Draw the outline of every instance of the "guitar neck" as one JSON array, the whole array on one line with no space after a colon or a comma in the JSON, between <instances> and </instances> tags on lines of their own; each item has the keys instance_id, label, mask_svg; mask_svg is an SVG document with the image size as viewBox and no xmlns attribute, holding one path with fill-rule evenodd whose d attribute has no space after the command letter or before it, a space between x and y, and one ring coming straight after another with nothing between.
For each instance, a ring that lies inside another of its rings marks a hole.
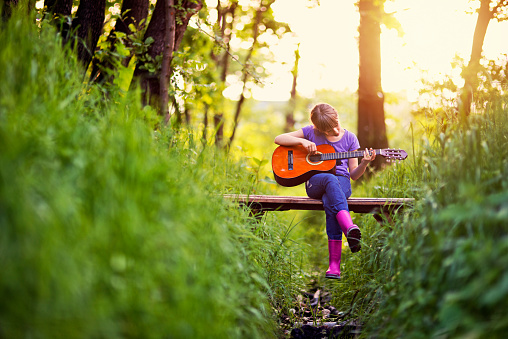
<instances>
[{"instance_id":1,"label":"guitar neck","mask_svg":"<svg viewBox=\"0 0 508 339\"><path fill-rule=\"evenodd\" d=\"M318 156L320 161L333 160L339 160L351 158L358 158L363 157L364 153L364 151L354 151L350 152L345 152L329 153L319 154L315 156L312 156L311 159L315 157L317 158ZM372 150L376 155L380 155L381 153L381 149L375 149L377 150Z\"/></svg>"}]
</instances>

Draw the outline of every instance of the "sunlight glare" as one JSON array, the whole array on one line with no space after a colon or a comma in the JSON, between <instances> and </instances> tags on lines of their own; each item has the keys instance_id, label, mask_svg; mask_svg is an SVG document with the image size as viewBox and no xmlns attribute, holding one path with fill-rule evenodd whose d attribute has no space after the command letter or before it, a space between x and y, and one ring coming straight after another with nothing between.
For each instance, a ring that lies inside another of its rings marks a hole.
<instances>
[{"instance_id":1,"label":"sunlight glare","mask_svg":"<svg viewBox=\"0 0 508 339\"><path fill-rule=\"evenodd\" d=\"M297 91L303 96L312 96L315 90L321 88L356 91L358 84L358 35L359 15L354 1L320 0L320 6L308 8L309 0L277 0L273 5L275 19L289 24L296 37L289 38L289 42L281 41L271 48L278 63L269 69L272 74L264 88L254 90L254 97L263 100L288 100L292 77L290 73L294 62L294 53L297 43L300 43L300 59ZM471 2L460 0L407 0L403 1L386 1L386 12L396 12L395 16L401 24L404 34L401 38L396 31L383 28L381 39L382 85L385 92L405 91L411 100L416 98L423 73L432 79L439 80L446 74L452 74L460 84L460 74L452 73L451 63L457 54L467 62L470 55L474 29L476 24L477 14L466 14L472 4L478 7L479 1ZM484 45L484 55L489 58L496 58L508 51L508 40L505 33L508 29L508 21L499 23L493 19L489 25Z\"/></svg>"}]
</instances>

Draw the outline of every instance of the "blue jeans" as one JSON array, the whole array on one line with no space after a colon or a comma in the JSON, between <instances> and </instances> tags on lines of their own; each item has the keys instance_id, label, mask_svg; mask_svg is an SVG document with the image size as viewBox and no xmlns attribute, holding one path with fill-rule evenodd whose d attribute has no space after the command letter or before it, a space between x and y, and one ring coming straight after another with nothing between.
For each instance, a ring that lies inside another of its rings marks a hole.
<instances>
[{"instance_id":1,"label":"blue jeans","mask_svg":"<svg viewBox=\"0 0 508 339\"><path fill-rule=\"evenodd\" d=\"M336 218L337 213L342 210L346 210L349 211L347 201L352 192L350 179L343 176L339 176L329 173L320 173L313 176L305 184L307 194L310 198L322 200L324 205L326 220L326 230L328 238L332 240L342 240L342 232L339 224Z\"/></svg>"}]
</instances>

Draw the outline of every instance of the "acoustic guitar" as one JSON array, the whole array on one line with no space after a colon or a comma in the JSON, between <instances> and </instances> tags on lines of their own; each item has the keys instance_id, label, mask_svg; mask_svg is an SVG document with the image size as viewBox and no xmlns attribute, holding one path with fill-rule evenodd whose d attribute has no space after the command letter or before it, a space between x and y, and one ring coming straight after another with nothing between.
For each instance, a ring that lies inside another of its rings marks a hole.
<instances>
[{"instance_id":1,"label":"acoustic guitar","mask_svg":"<svg viewBox=\"0 0 508 339\"><path fill-rule=\"evenodd\" d=\"M348 152L335 152L333 146L327 144L317 145L317 153L311 156L302 145L294 146L280 146L276 148L272 156L272 167L275 179L278 184L287 187L293 187L305 182L311 177L318 173L335 173L337 160L363 157L364 150ZM376 156L380 155L392 160L403 160L407 158L407 154L404 150L388 149L377 149L370 151L376 153Z\"/></svg>"}]
</instances>

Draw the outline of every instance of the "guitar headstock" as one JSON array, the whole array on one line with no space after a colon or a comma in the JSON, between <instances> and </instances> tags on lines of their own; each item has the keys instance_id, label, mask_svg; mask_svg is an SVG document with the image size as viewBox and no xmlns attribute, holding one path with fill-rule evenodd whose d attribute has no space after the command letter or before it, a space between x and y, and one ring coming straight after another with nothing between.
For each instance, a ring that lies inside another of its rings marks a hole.
<instances>
[{"instance_id":1,"label":"guitar headstock","mask_svg":"<svg viewBox=\"0 0 508 339\"><path fill-rule=\"evenodd\" d=\"M380 152L381 150L380 154L388 159L395 160L402 160L406 159L408 155L406 151L399 149L381 149Z\"/></svg>"}]
</instances>

